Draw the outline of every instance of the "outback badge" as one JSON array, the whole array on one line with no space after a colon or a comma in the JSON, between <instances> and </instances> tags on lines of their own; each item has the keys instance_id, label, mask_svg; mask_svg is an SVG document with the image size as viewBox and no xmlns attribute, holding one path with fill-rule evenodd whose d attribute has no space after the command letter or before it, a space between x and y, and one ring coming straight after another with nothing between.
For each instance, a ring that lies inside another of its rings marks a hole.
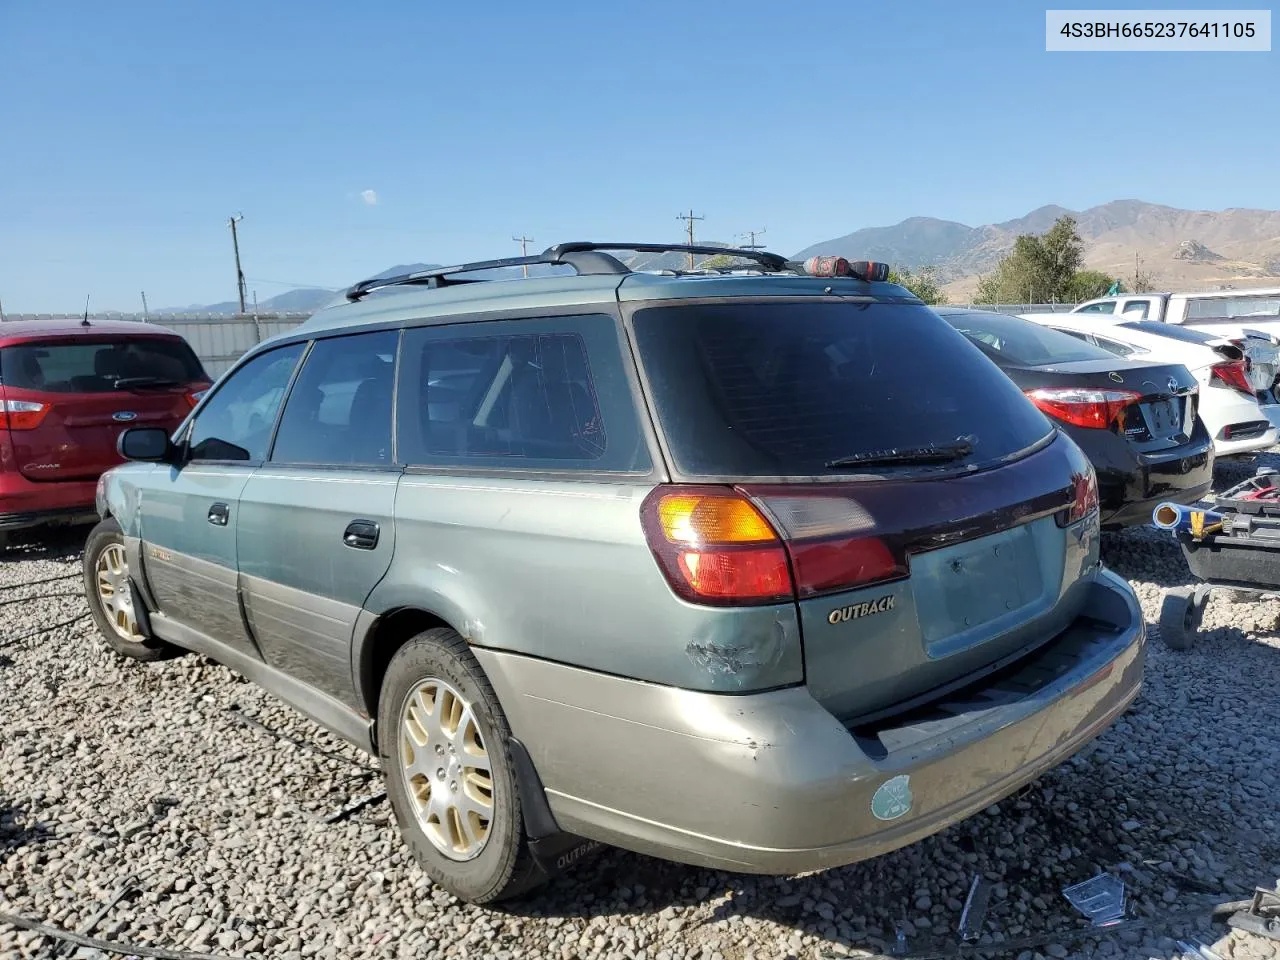
<instances>
[{"instance_id":1,"label":"outback badge","mask_svg":"<svg viewBox=\"0 0 1280 960\"><path fill-rule=\"evenodd\" d=\"M875 600L850 605L832 610L828 616L828 622L833 625L855 619L894 610L895 596L889 593Z\"/></svg>"}]
</instances>

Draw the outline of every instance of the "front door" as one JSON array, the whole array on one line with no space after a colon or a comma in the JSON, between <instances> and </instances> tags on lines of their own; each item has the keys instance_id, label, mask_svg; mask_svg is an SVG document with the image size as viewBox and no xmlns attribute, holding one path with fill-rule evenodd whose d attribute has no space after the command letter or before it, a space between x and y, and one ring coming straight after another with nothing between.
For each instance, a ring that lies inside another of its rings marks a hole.
<instances>
[{"instance_id":1,"label":"front door","mask_svg":"<svg viewBox=\"0 0 1280 960\"><path fill-rule=\"evenodd\" d=\"M390 566L395 540L393 514L399 473L392 455L392 406L398 331L380 331L316 340L289 394L268 462L250 477L240 496L240 523L237 533L239 571L247 621L267 663L350 705L355 706L351 651L355 622L368 596Z\"/></svg>"},{"instance_id":2,"label":"front door","mask_svg":"<svg viewBox=\"0 0 1280 960\"><path fill-rule=\"evenodd\" d=\"M141 527L143 565L150 590L162 617L258 658L259 652L246 630L240 604L236 555L240 500L246 482L264 460L275 419L304 345L294 344L261 354L227 376L185 430L181 441L187 452L182 466L155 471L144 494L148 504Z\"/></svg>"}]
</instances>

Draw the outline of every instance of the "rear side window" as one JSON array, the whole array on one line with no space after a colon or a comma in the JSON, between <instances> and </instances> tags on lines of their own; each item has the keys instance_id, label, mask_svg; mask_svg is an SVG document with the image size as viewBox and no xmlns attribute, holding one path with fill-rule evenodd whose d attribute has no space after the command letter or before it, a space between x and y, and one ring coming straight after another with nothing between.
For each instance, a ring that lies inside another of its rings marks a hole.
<instances>
[{"instance_id":1,"label":"rear side window","mask_svg":"<svg viewBox=\"0 0 1280 960\"><path fill-rule=\"evenodd\" d=\"M1280 295L1270 294L1266 295L1243 295L1236 297L1219 297L1189 298L1187 303L1186 319L1191 320L1238 318L1274 318L1280 315Z\"/></svg>"},{"instance_id":2,"label":"rear side window","mask_svg":"<svg viewBox=\"0 0 1280 960\"><path fill-rule=\"evenodd\" d=\"M1072 312L1081 313L1103 313L1110 314L1114 313L1115 304L1114 300L1105 302L1091 304L1084 306Z\"/></svg>"},{"instance_id":3,"label":"rear side window","mask_svg":"<svg viewBox=\"0 0 1280 960\"><path fill-rule=\"evenodd\" d=\"M108 392L130 383L141 385L180 386L208 379L199 361L188 344L183 340L154 337L140 338L78 339L73 342L57 341L23 344L3 348L0 352L0 381L11 387L57 393L87 393Z\"/></svg>"},{"instance_id":4,"label":"rear side window","mask_svg":"<svg viewBox=\"0 0 1280 960\"><path fill-rule=\"evenodd\" d=\"M944 313L945 320L975 343L981 350L1001 365L1028 366L1114 358L1114 354L1087 342L1081 342L1063 332L1026 320L1001 314L984 312L964 313Z\"/></svg>"},{"instance_id":5,"label":"rear side window","mask_svg":"<svg viewBox=\"0 0 1280 960\"><path fill-rule=\"evenodd\" d=\"M906 304L777 302L653 307L638 310L633 318L636 342L672 456L682 474L704 476L808 476L863 468L828 468L829 461L898 449L951 444L964 436L974 448L959 464L987 463L1028 448L1051 432L1051 424L995 365L926 307ZM881 469L920 471L913 466Z\"/></svg>"},{"instance_id":6,"label":"rear side window","mask_svg":"<svg viewBox=\"0 0 1280 960\"><path fill-rule=\"evenodd\" d=\"M398 331L383 331L318 340L313 346L287 399L270 460L279 463L292 463L377 466L390 464L395 360L399 336Z\"/></svg>"},{"instance_id":7,"label":"rear side window","mask_svg":"<svg viewBox=\"0 0 1280 960\"><path fill-rule=\"evenodd\" d=\"M413 328L404 333L397 418L399 458L409 464L646 472L650 468L620 350L616 321L609 316L586 315L546 319L491 321Z\"/></svg>"}]
</instances>

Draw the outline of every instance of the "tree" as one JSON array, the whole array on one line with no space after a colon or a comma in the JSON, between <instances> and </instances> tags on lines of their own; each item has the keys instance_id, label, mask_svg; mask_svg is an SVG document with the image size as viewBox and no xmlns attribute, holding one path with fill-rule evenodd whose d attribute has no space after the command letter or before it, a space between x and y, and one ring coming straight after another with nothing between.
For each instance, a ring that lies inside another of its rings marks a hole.
<instances>
[{"instance_id":1,"label":"tree","mask_svg":"<svg viewBox=\"0 0 1280 960\"><path fill-rule=\"evenodd\" d=\"M926 304L939 305L948 303L947 295L942 291L932 267L926 266L916 274L906 268L889 271L889 282L900 284Z\"/></svg>"},{"instance_id":2,"label":"tree","mask_svg":"<svg viewBox=\"0 0 1280 960\"><path fill-rule=\"evenodd\" d=\"M1043 235L1026 234L1016 238L1013 251L998 264L994 273L981 278L973 300L978 303L1034 303L1078 301L1105 293L1114 279L1097 271L1082 271L1083 257L1083 243L1076 230L1076 223L1071 216L1063 216ZM1092 291L1101 282L1100 293L1079 294L1084 290Z\"/></svg>"},{"instance_id":3,"label":"tree","mask_svg":"<svg viewBox=\"0 0 1280 960\"><path fill-rule=\"evenodd\" d=\"M1115 281L1114 278L1104 272L1093 270L1084 270L1076 273L1068 282L1063 300L1073 302L1080 302L1098 297L1105 296Z\"/></svg>"}]
</instances>

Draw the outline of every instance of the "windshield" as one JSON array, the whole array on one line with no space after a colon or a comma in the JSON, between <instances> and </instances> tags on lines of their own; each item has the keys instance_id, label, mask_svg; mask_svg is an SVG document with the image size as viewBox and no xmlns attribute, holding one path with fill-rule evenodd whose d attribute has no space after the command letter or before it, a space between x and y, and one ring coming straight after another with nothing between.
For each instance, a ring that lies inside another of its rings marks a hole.
<instances>
[{"instance_id":1,"label":"windshield","mask_svg":"<svg viewBox=\"0 0 1280 960\"><path fill-rule=\"evenodd\" d=\"M949 312L942 315L948 322L981 348L1000 365L1030 366L1115 358L1114 354L1063 333L1017 317L987 312Z\"/></svg>"},{"instance_id":2,"label":"windshield","mask_svg":"<svg viewBox=\"0 0 1280 960\"><path fill-rule=\"evenodd\" d=\"M122 386L156 383L177 386L208 380L198 360L185 340L159 337L137 337L19 344L0 350L0 381L10 387L58 393L93 393L114 391L119 380Z\"/></svg>"},{"instance_id":3,"label":"windshield","mask_svg":"<svg viewBox=\"0 0 1280 960\"><path fill-rule=\"evenodd\" d=\"M637 347L672 457L681 473L702 476L808 476L838 472L934 471L993 462L1030 447L1053 430L1049 422L991 362L923 305L876 303L755 303L651 307L637 311L633 321ZM945 464L887 463L871 466L853 462L866 455L958 446L963 452Z\"/></svg>"}]
</instances>

